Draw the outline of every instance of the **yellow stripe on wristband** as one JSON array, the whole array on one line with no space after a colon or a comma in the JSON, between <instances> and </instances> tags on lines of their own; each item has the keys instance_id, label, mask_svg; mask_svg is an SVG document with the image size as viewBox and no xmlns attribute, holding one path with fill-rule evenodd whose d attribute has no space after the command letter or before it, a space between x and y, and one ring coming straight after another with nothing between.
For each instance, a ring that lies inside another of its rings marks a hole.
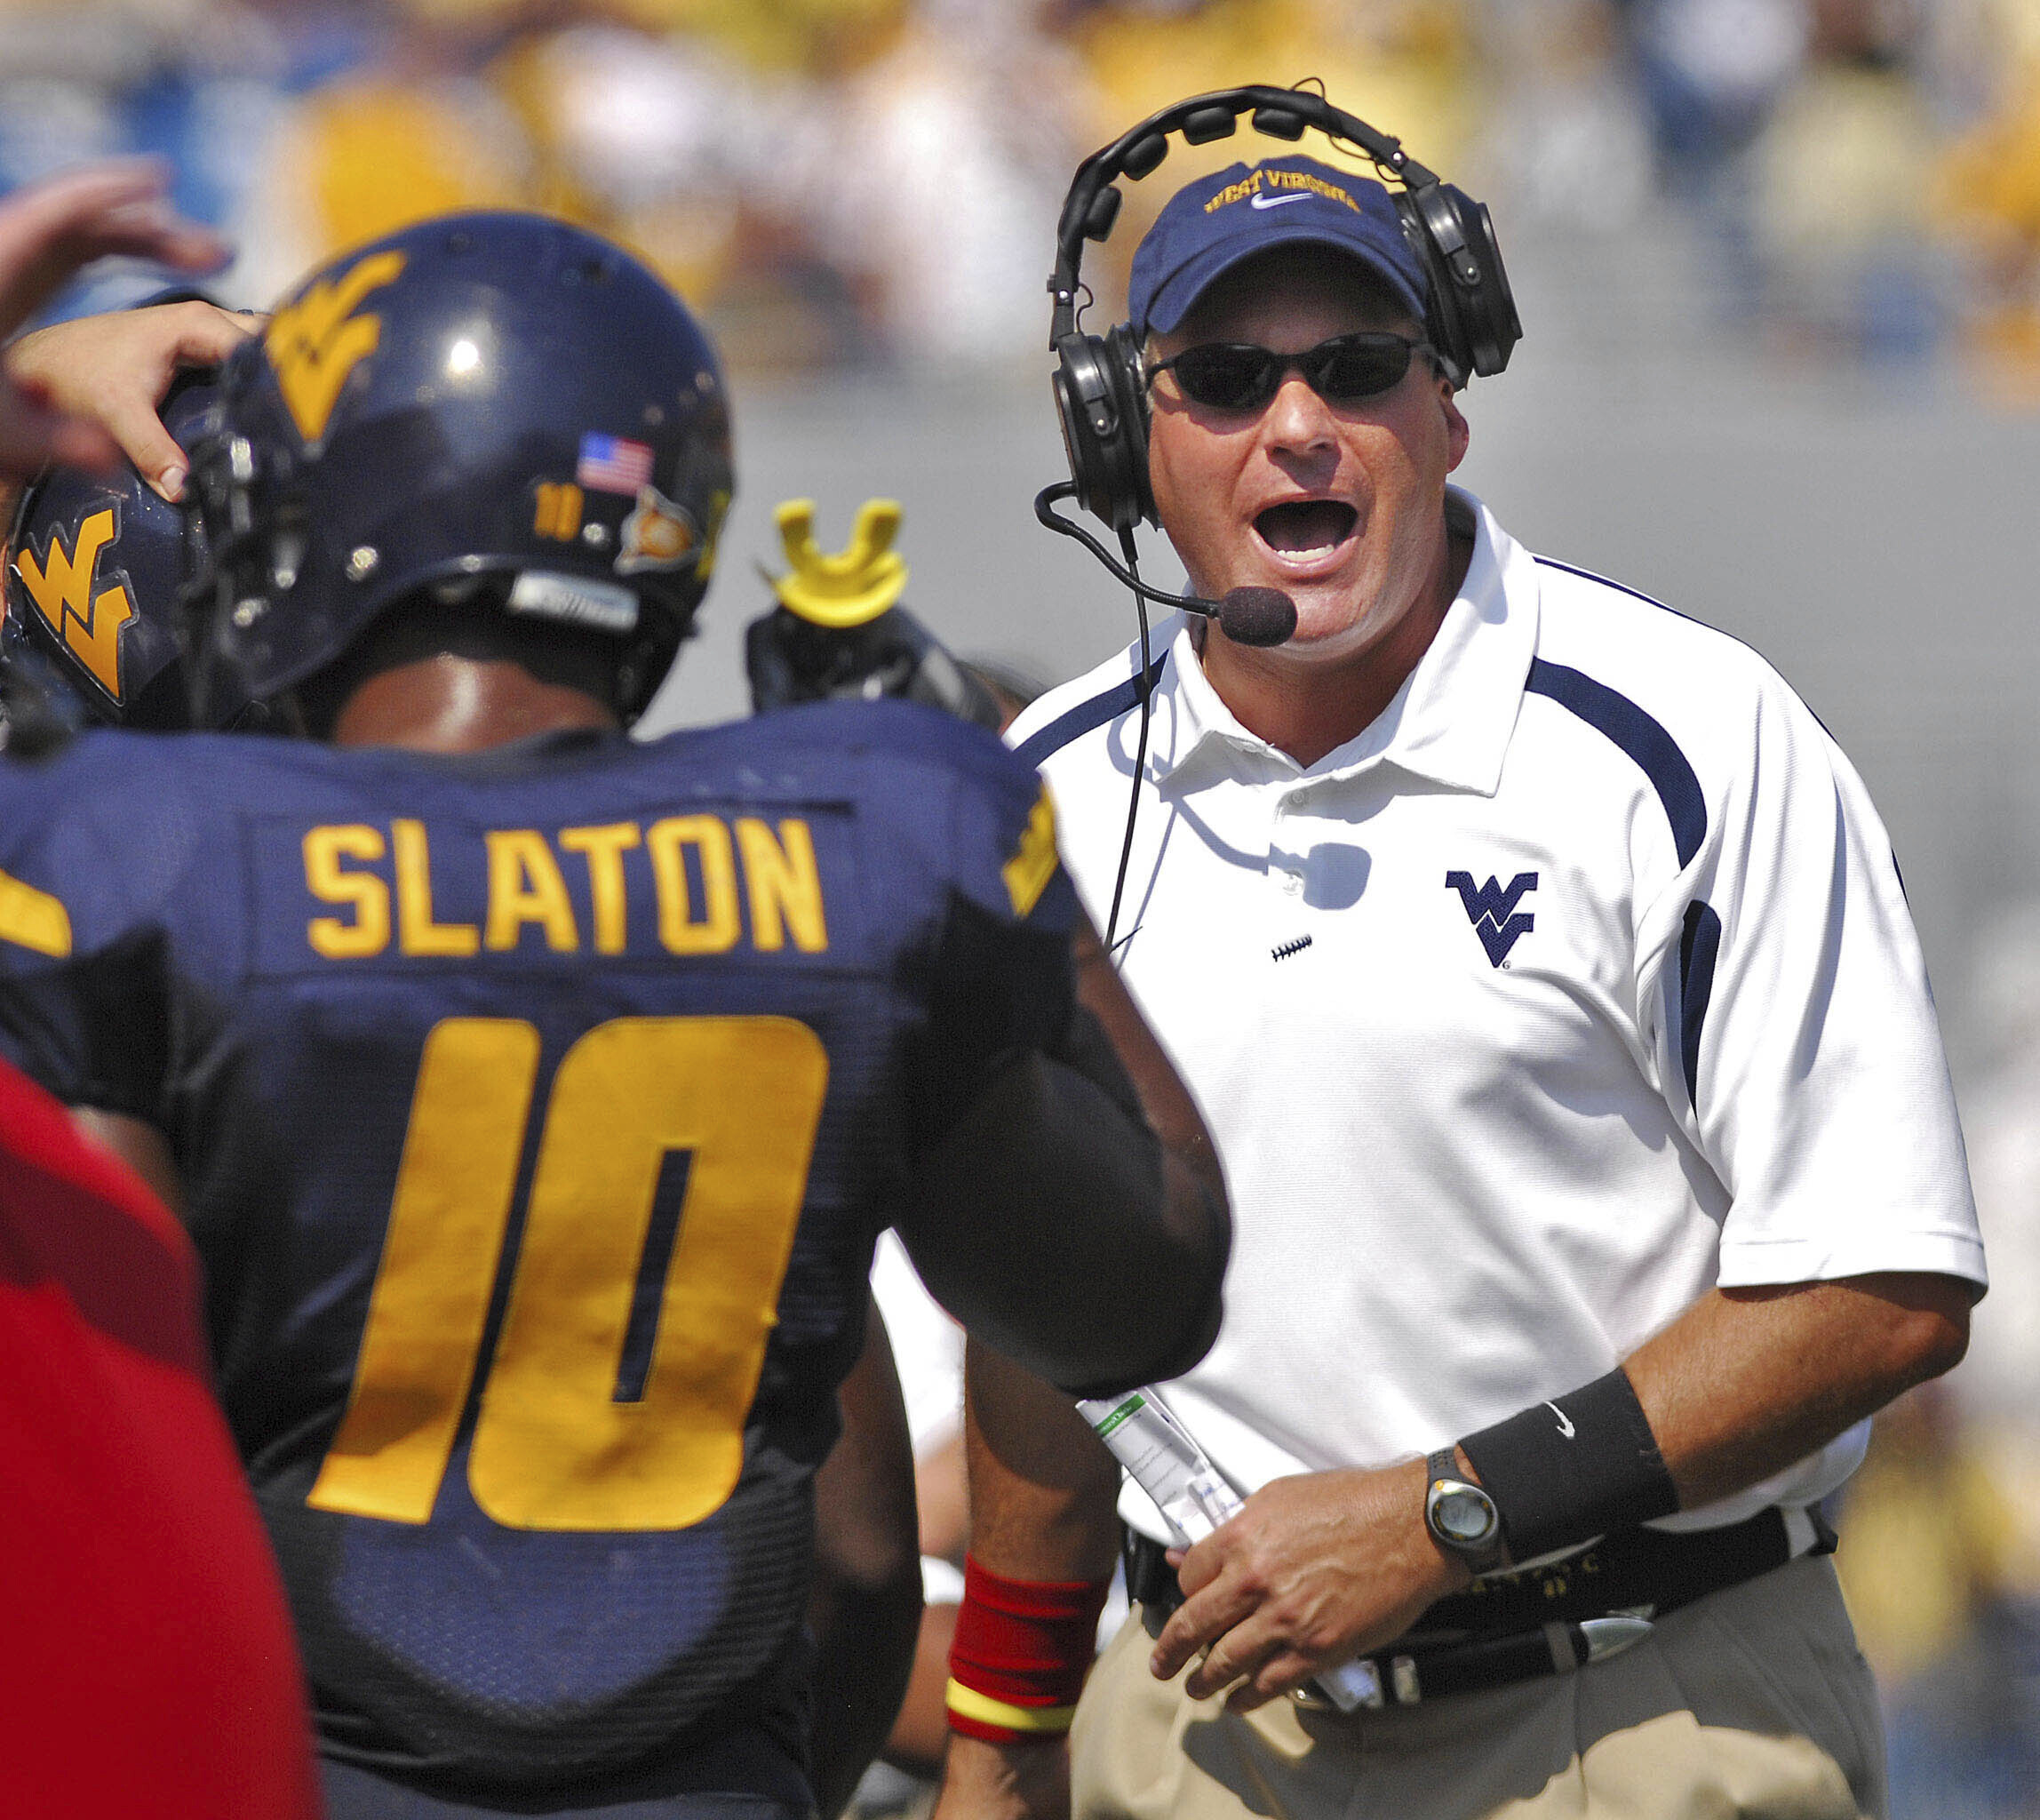
<instances>
[{"instance_id":1,"label":"yellow stripe on wristband","mask_svg":"<svg viewBox=\"0 0 2040 1820\"><path fill-rule=\"evenodd\" d=\"M1069 1731L1076 1709L1073 1704L1050 1707L1027 1707L1000 1701L951 1678L946 1685L945 1704L949 1710L964 1718L1018 1731L1040 1734L1058 1734Z\"/></svg>"}]
</instances>

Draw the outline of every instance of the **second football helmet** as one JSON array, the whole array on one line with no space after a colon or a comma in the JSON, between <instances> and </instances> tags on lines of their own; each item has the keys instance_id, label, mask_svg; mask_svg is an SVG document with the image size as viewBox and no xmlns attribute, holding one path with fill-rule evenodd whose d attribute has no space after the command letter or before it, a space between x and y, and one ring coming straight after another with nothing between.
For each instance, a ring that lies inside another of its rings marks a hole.
<instances>
[{"instance_id":1,"label":"second football helmet","mask_svg":"<svg viewBox=\"0 0 2040 1820\"><path fill-rule=\"evenodd\" d=\"M187 684L179 641L178 599L191 562L185 543L195 531L179 507L163 501L129 465L108 479L60 466L47 468L22 491L10 537L0 655L12 683L19 673L32 673L36 689L64 693L63 715L73 722L126 725L151 730L180 730L190 726ZM217 394L210 372L181 376L160 410L165 427L187 451L202 435ZM217 693L211 724L225 725L238 716L246 698L225 688Z\"/></svg>"},{"instance_id":2,"label":"second football helmet","mask_svg":"<svg viewBox=\"0 0 2040 1820\"><path fill-rule=\"evenodd\" d=\"M410 601L462 602L612 635L617 644L618 703L628 719L642 710L673 661L707 583L733 483L724 379L712 344L683 304L657 278L613 244L556 220L514 213L482 213L434 219L339 256L299 284L276 309L264 335L237 350L222 370L218 430L195 452L191 482L208 553L188 594L195 659L208 692L224 677L259 701L283 694L333 663L381 616Z\"/></svg>"}]
</instances>

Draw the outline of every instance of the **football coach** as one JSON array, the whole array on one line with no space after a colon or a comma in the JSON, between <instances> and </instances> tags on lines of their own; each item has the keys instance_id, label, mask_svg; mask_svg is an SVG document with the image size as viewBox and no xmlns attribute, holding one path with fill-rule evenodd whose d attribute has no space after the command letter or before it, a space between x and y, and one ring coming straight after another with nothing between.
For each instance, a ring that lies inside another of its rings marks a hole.
<instances>
[{"instance_id":1,"label":"football coach","mask_svg":"<svg viewBox=\"0 0 2040 1820\"><path fill-rule=\"evenodd\" d=\"M1134 1614L1084 1685L1082 1624L1113 1564L1116 1472L1067 1404L982 1351L971 1366L972 1595L960 1624L944 1820L1183 1820L1767 1816L1826 1820L1885 1811L1877 1695L1838 1592L1821 1505L1861 1458L1873 1411L1960 1359L1985 1269L1943 1050L1896 863L1861 779L1810 710L1755 651L1619 585L1529 551L1450 476L1468 451L1460 299L1386 187L1290 153L1191 183L1169 201L1135 255L1123 347L1144 406L1131 429L1151 509L1201 597L1279 589L1297 610L1287 643L1237 643L1217 620L1178 614L1144 672L1138 647L1037 702L1008 735L1055 790L1067 864L1101 929L1118 898L1116 962L1208 1115L1231 1189L1237 1234L1220 1340L1167 1398L1247 1501L1243 1514L1173 1559L1158 1514L1128 1489ZM1359 1657L1371 1692L1349 1712L1314 1694L1314 1676Z\"/></svg>"}]
</instances>

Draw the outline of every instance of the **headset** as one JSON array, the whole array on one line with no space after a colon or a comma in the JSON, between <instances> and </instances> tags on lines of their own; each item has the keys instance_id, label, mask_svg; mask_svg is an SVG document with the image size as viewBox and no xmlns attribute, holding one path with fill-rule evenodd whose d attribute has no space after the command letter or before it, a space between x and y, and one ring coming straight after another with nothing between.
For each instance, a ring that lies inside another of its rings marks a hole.
<instances>
[{"instance_id":1,"label":"headset","mask_svg":"<svg viewBox=\"0 0 2040 1820\"><path fill-rule=\"evenodd\" d=\"M1057 360L1053 388L1077 502L1122 536L1140 523L1158 523L1147 463L1149 411L1143 349L1129 324L1116 325L1103 338L1081 332L1078 320L1083 243L1108 238L1123 202L1118 179L1144 180L1166 158L1172 132L1194 146L1231 136L1244 114L1263 135L1295 142L1308 126L1368 157L1380 173L1403 186L1391 193L1404 234L1426 274L1426 334L1455 386L1503 371L1522 330L1487 209L1411 158L1399 143L1310 90L1253 85L1199 94L1150 116L1080 164L1059 217L1056 264L1047 287L1055 301L1049 345Z\"/></svg>"}]
</instances>

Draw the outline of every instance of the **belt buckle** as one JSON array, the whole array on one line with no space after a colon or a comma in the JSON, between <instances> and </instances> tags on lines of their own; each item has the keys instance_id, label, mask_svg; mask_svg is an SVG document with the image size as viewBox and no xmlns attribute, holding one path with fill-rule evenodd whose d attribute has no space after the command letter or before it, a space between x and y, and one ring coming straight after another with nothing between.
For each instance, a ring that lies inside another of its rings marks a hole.
<instances>
[{"instance_id":1,"label":"belt buckle","mask_svg":"<svg viewBox=\"0 0 2040 1820\"><path fill-rule=\"evenodd\" d=\"M1397 1694L1392 1698L1383 1691L1378 1662L1364 1656L1343 1665L1341 1673L1363 1675L1366 1685L1357 1705L1350 1709L1342 1706L1324 1693L1315 1677L1289 1690L1289 1699L1304 1711L1349 1717L1359 1711L1377 1711L1399 1700L1406 1700L1401 1690L1407 1657L1396 1657L1395 1665ZM1414 1665L1409 1665L1409 1679L1414 1688Z\"/></svg>"}]
</instances>

